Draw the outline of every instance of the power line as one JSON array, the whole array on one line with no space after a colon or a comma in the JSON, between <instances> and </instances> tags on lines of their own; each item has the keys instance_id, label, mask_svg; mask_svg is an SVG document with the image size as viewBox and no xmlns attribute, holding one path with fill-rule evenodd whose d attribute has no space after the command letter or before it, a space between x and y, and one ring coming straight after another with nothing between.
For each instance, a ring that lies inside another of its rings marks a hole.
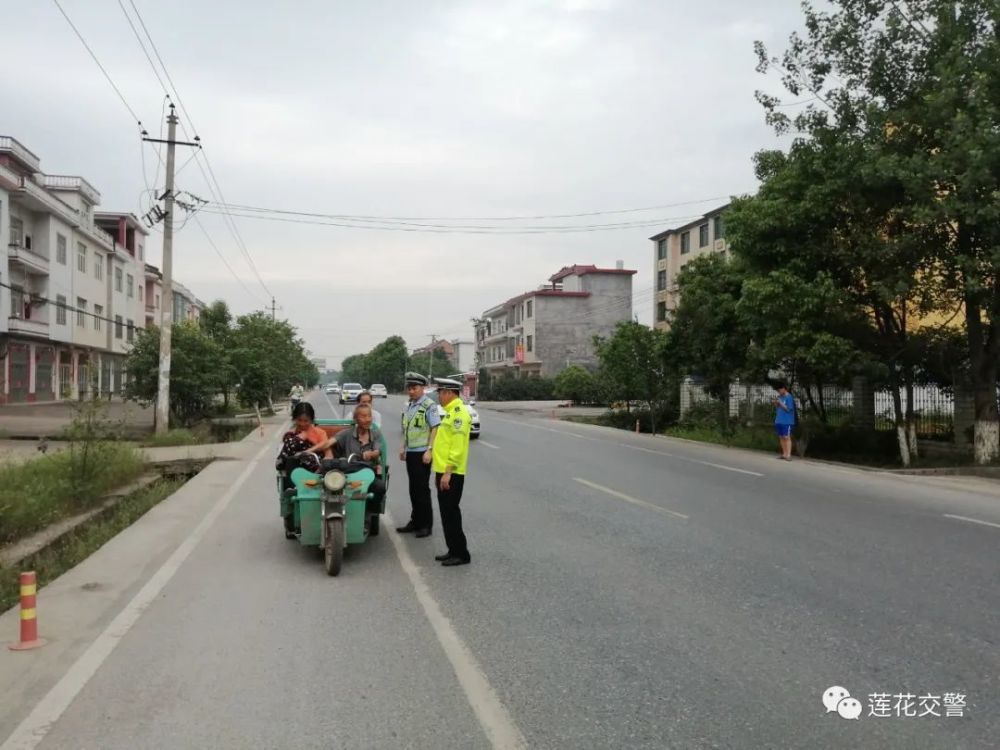
<instances>
[{"instance_id":1,"label":"power line","mask_svg":"<svg viewBox=\"0 0 1000 750\"><path fill-rule=\"evenodd\" d=\"M201 141L197 134L197 129L189 112L182 99L178 90L142 16L133 0L128 1L151 46L156 57L186 119L192 126L196 133L193 140ZM261 286L269 296L274 296L264 282L242 237L236 224L231 215L226 215L227 227L233 235L237 245L244 256ZM221 204L226 203L224 194L206 153L202 153L204 160L204 167L196 151L195 158L200 170L214 198ZM191 138L182 122L181 126L187 138Z\"/></svg>"},{"instance_id":2,"label":"power line","mask_svg":"<svg viewBox=\"0 0 1000 750\"><path fill-rule=\"evenodd\" d=\"M194 220L205 236L209 243L220 259L232 275L240 284L251 298L260 304L261 299L251 291L240 277L236 274L215 243L196 214L193 215Z\"/></svg>"},{"instance_id":3,"label":"power line","mask_svg":"<svg viewBox=\"0 0 1000 750\"><path fill-rule=\"evenodd\" d=\"M69 25L101 71L107 81L113 89L122 103L141 129L143 123L134 110L129 104L122 93L78 29L74 24L58 0L52 0L61 13Z\"/></svg>"},{"instance_id":4,"label":"power line","mask_svg":"<svg viewBox=\"0 0 1000 750\"><path fill-rule=\"evenodd\" d=\"M463 217L419 217L312 213L291 211L236 204L228 204L228 208L237 210L258 211L328 218L345 219L360 221L396 222L451 221L520 221L587 217L591 216L634 213L693 205L721 200L728 200L731 196L718 196L689 201L636 208L617 209L565 214L509 216Z\"/></svg>"},{"instance_id":5,"label":"power line","mask_svg":"<svg viewBox=\"0 0 1000 750\"><path fill-rule=\"evenodd\" d=\"M437 224L398 219L372 219L330 214L274 209L254 208L240 208L228 205L224 210L235 209L261 215L273 214L288 215L300 217L348 220L354 222L381 224L445 229L486 229L510 232L522 229L542 229L611 228L655 225L688 218L688 216L678 217L664 217L598 224L541 225L522 227L512 227L501 225ZM223 208L217 204L210 204L215 207Z\"/></svg>"},{"instance_id":6,"label":"power line","mask_svg":"<svg viewBox=\"0 0 1000 750\"><path fill-rule=\"evenodd\" d=\"M587 225L555 227L503 228L470 228L391 225L383 226L342 222L313 220L302 218L289 218L261 213L256 214L238 213L232 214L239 217L288 223L379 231L395 231L415 233L450 234L505 235L559 234L570 233L582 233L642 228L652 228L679 221L685 221L700 217L700 215L672 217L667 217L639 222L630 222L606 225ZM227 215L226 213L205 208L203 213Z\"/></svg>"}]
</instances>

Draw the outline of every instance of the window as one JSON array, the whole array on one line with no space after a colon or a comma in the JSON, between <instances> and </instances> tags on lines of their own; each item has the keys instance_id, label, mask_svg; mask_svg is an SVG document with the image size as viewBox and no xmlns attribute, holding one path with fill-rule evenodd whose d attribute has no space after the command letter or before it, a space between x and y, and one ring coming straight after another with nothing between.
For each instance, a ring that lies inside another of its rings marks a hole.
<instances>
[{"instance_id":1,"label":"window","mask_svg":"<svg viewBox=\"0 0 1000 750\"><path fill-rule=\"evenodd\" d=\"M138 246L138 253L139 259L140 261L144 260L144 247L141 243Z\"/></svg>"},{"instance_id":2,"label":"window","mask_svg":"<svg viewBox=\"0 0 1000 750\"><path fill-rule=\"evenodd\" d=\"M142 285L138 285L137 289L138 293L138 299L141 303L144 299L144 289Z\"/></svg>"},{"instance_id":3,"label":"window","mask_svg":"<svg viewBox=\"0 0 1000 750\"><path fill-rule=\"evenodd\" d=\"M156 293L155 298L155 307L158 309L160 306L160 295Z\"/></svg>"},{"instance_id":4,"label":"window","mask_svg":"<svg viewBox=\"0 0 1000 750\"><path fill-rule=\"evenodd\" d=\"M104 313L103 306L97 305L95 303L94 310L94 331L100 331L102 326L102 321Z\"/></svg>"},{"instance_id":5,"label":"window","mask_svg":"<svg viewBox=\"0 0 1000 750\"><path fill-rule=\"evenodd\" d=\"M115 339L123 339L123 318L119 315L115 315Z\"/></svg>"},{"instance_id":6,"label":"window","mask_svg":"<svg viewBox=\"0 0 1000 750\"><path fill-rule=\"evenodd\" d=\"M681 234L680 241L680 250L681 254L687 254L690 250L690 232L685 232Z\"/></svg>"},{"instance_id":7,"label":"window","mask_svg":"<svg viewBox=\"0 0 1000 750\"><path fill-rule=\"evenodd\" d=\"M657 241L657 258L660 260L667 258L667 239L664 238Z\"/></svg>"},{"instance_id":8,"label":"window","mask_svg":"<svg viewBox=\"0 0 1000 750\"><path fill-rule=\"evenodd\" d=\"M657 276L657 290L665 290L667 286L667 274L666 270L659 270Z\"/></svg>"},{"instance_id":9,"label":"window","mask_svg":"<svg viewBox=\"0 0 1000 750\"><path fill-rule=\"evenodd\" d=\"M77 326L82 328L85 327L87 302L84 298L77 297Z\"/></svg>"},{"instance_id":10,"label":"window","mask_svg":"<svg viewBox=\"0 0 1000 750\"><path fill-rule=\"evenodd\" d=\"M121 267L115 267L115 290L119 292L123 292L123 271Z\"/></svg>"},{"instance_id":11,"label":"window","mask_svg":"<svg viewBox=\"0 0 1000 750\"><path fill-rule=\"evenodd\" d=\"M126 290L127 288L127 298L134 298L134 278L132 274L128 274L127 277Z\"/></svg>"},{"instance_id":12,"label":"window","mask_svg":"<svg viewBox=\"0 0 1000 750\"><path fill-rule=\"evenodd\" d=\"M657 303L657 316L656 318L658 322L666 321L666 303L661 301Z\"/></svg>"},{"instance_id":13,"label":"window","mask_svg":"<svg viewBox=\"0 0 1000 750\"><path fill-rule=\"evenodd\" d=\"M713 232L715 240L723 239L725 236L725 229L723 217L720 215L713 218Z\"/></svg>"},{"instance_id":14,"label":"window","mask_svg":"<svg viewBox=\"0 0 1000 750\"><path fill-rule=\"evenodd\" d=\"M699 226L699 247L701 248L706 247L709 243L709 227L708 222L704 224Z\"/></svg>"},{"instance_id":15,"label":"window","mask_svg":"<svg viewBox=\"0 0 1000 750\"><path fill-rule=\"evenodd\" d=\"M67 321L67 298L63 295L57 295L56 302L56 321L57 325L66 325Z\"/></svg>"},{"instance_id":16,"label":"window","mask_svg":"<svg viewBox=\"0 0 1000 750\"><path fill-rule=\"evenodd\" d=\"M94 262L94 268L95 278L99 280L103 280L103 259L100 253L95 253Z\"/></svg>"},{"instance_id":17,"label":"window","mask_svg":"<svg viewBox=\"0 0 1000 750\"><path fill-rule=\"evenodd\" d=\"M533 315L533 301L529 300L526 304L526 317L530 319Z\"/></svg>"},{"instance_id":18,"label":"window","mask_svg":"<svg viewBox=\"0 0 1000 750\"><path fill-rule=\"evenodd\" d=\"M67 265L67 238L61 234L57 234L57 252L56 257L58 264Z\"/></svg>"},{"instance_id":19,"label":"window","mask_svg":"<svg viewBox=\"0 0 1000 750\"><path fill-rule=\"evenodd\" d=\"M82 273L86 273L87 267L87 247L82 243L78 243L78 271Z\"/></svg>"},{"instance_id":20,"label":"window","mask_svg":"<svg viewBox=\"0 0 1000 750\"><path fill-rule=\"evenodd\" d=\"M23 242L23 220L10 216L9 235L9 244L17 246L21 246Z\"/></svg>"},{"instance_id":21,"label":"window","mask_svg":"<svg viewBox=\"0 0 1000 750\"><path fill-rule=\"evenodd\" d=\"M532 353L533 349L533 336L528 334L527 339L527 351Z\"/></svg>"},{"instance_id":22,"label":"window","mask_svg":"<svg viewBox=\"0 0 1000 750\"><path fill-rule=\"evenodd\" d=\"M134 322L131 320L127 320L127 340L130 344L134 339Z\"/></svg>"}]
</instances>

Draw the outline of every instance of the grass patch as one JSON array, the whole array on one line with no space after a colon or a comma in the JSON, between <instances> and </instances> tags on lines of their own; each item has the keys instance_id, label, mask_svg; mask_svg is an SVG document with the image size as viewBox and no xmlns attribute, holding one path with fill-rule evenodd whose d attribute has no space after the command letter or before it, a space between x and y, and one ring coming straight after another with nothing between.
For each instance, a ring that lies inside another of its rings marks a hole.
<instances>
[{"instance_id":1,"label":"grass patch","mask_svg":"<svg viewBox=\"0 0 1000 750\"><path fill-rule=\"evenodd\" d=\"M673 437L753 450L768 451L774 453L778 453L778 442L773 429L753 428L738 429L730 434L724 434L719 430L701 426L675 426L666 429L663 434Z\"/></svg>"},{"instance_id":2,"label":"grass patch","mask_svg":"<svg viewBox=\"0 0 1000 750\"><path fill-rule=\"evenodd\" d=\"M123 443L101 441L82 445L75 444L63 451L23 462L0 467L0 544L11 542L44 528L54 522L89 509L113 489L126 485L139 477L144 468L141 456L133 446Z\"/></svg>"},{"instance_id":3,"label":"grass patch","mask_svg":"<svg viewBox=\"0 0 1000 750\"><path fill-rule=\"evenodd\" d=\"M162 434L154 434L142 444L149 447L170 447L192 445L202 442L197 435L188 429L180 428L176 428Z\"/></svg>"},{"instance_id":4,"label":"grass patch","mask_svg":"<svg viewBox=\"0 0 1000 750\"><path fill-rule=\"evenodd\" d=\"M56 543L19 563L16 570L0 566L0 613L17 604L19 597L18 573L22 570L33 570L37 573L39 587L45 586L63 573L79 564L120 532L131 525L149 510L181 487L186 479L163 479L127 496L112 507L100 513L64 536Z\"/></svg>"}]
</instances>

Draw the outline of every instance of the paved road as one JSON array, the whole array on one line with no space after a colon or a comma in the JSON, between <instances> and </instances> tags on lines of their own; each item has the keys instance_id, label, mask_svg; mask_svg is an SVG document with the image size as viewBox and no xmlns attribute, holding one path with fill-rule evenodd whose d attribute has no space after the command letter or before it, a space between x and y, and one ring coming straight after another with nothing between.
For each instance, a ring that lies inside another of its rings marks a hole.
<instances>
[{"instance_id":1,"label":"paved road","mask_svg":"<svg viewBox=\"0 0 1000 750\"><path fill-rule=\"evenodd\" d=\"M325 577L318 556L282 538L268 459L254 467L238 495L86 684L39 746L43 748L431 748L444 747L623 748L996 748L1000 732L1000 494L987 481L947 481L861 472L545 420L521 419L483 411L483 437L474 447L464 506L474 565L445 570L431 560L442 548L439 530L428 541L384 534L351 554L339 579ZM877 719L869 716L869 693L936 695L964 693L966 716ZM824 710L820 695L831 685L843 686L863 703L860 721L848 721ZM396 521L406 520L404 473L396 470L389 503ZM378 403L386 422L395 425L401 402L395 398ZM317 395L321 414L331 412L324 396Z\"/></svg>"}]
</instances>

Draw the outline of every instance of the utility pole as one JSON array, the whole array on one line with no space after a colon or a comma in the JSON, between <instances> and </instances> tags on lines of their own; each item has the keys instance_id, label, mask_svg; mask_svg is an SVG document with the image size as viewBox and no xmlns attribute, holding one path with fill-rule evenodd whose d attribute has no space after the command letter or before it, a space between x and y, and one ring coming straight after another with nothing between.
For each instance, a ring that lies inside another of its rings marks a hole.
<instances>
[{"instance_id":1,"label":"utility pole","mask_svg":"<svg viewBox=\"0 0 1000 750\"><path fill-rule=\"evenodd\" d=\"M275 299L272 295L271 305L272 321L276 321L276 304Z\"/></svg>"},{"instance_id":2,"label":"utility pole","mask_svg":"<svg viewBox=\"0 0 1000 750\"><path fill-rule=\"evenodd\" d=\"M169 395L171 360L171 340L173 316L172 267L174 203L175 151L176 144L200 148L200 143L180 142L176 141L176 128L178 121L172 102L167 116L168 136L166 141L146 137L142 140L159 143L167 143L167 152L164 200L163 258L162 267L163 282L160 337L160 360L158 374L158 393L156 402L155 429L156 434L163 434L169 430Z\"/></svg>"}]
</instances>

